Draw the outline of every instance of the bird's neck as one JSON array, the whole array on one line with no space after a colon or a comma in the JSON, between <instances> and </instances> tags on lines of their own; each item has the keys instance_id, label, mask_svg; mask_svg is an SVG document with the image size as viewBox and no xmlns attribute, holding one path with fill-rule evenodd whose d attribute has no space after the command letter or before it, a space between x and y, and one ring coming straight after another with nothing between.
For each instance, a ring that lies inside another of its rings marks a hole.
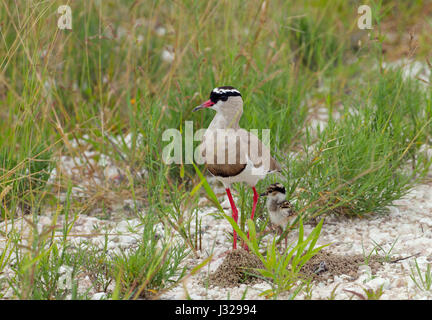
<instances>
[{"instance_id":1,"label":"bird's neck","mask_svg":"<svg viewBox=\"0 0 432 320\"><path fill-rule=\"evenodd\" d=\"M241 112L240 114L225 114L221 112L217 112L215 116L209 126L208 129L212 130L213 129L238 129L239 127L239 121L241 116Z\"/></svg>"}]
</instances>

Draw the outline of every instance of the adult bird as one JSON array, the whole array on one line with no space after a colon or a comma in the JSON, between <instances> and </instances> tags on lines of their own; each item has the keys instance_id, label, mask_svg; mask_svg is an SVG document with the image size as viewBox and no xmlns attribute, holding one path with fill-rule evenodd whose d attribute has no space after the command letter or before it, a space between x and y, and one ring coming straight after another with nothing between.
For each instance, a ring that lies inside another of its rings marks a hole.
<instances>
[{"instance_id":1,"label":"adult bird","mask_svg":"<svg viewBox=\"0 0 432 320\"><path fill-rule=\"evenodd\" d=\"M231 184L237 182L244 182L251 186L253 191L253 203L251 217L253 221L259 195L258 194L255 187L258 181L264 178L267 174L280 171L281 168L279 164L270 154L270 150L259 140L257 136L239 127L239 121L243 112L243 101L240 92L232 86L222 86L216 88L211 91L209 99L194 109L194 112L203 108L215 110L216 114L207 129L203 137L202 142L199 148L202 159L210 173L223 183L232 209L232 216L235 222L238 223L238 212L231 193ZM233 249L237 249L237 234L234 229L233 234Z\"/></svg>"}]
</instances>

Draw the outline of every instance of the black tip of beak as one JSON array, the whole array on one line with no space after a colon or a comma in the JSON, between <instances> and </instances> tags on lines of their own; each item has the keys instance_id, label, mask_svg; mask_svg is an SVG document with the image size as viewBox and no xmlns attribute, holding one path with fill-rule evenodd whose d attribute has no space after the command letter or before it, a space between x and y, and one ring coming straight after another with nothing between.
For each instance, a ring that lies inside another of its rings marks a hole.
<instances>
[{"instance_id":1,"label":"black tip of beak","mask_svg":"<svg viewBox=\"0 0 432 320\"><path fill-rule=\"evenodd\" d=\"M201 109L206 108L212 107L215 103L210 99L211 100L208 100L204 102L200 105L193 109L193 113L194 112Z\"/></svg>"},{"instance_id":2,"label":"black tip of beak","mask_svg":"<svg viewBox=\"0 0 432 320\"><path fill-rule=\"evenodd\" d=\"M258 196L263 197L264 197L268 195L266 191L265 193L263 193Z\"/></svg>"}]
</instances>

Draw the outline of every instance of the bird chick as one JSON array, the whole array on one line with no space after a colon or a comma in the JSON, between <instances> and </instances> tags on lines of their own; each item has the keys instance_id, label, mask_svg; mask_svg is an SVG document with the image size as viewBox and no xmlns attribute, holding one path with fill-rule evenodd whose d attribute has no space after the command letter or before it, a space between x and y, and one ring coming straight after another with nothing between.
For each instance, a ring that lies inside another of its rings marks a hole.
<instances>
[{"instance_id":1,"label":"bird chick","mask_svg":"<svg viewBox=\"0 0 432 320\"><path fill-rule=\"evenodd\" d=\"M291 203L286 200L286 190L284 186L280 183L276 183L270 185L265 192L259 196L266 196L267 198L266 205L269 213L270 221L273 225L275 225L281 229L281 231L285 229L289 223L291 223L296 217L296 213ZM286 237L285 240L286 243Z\"/></svg>"}]
</instances>

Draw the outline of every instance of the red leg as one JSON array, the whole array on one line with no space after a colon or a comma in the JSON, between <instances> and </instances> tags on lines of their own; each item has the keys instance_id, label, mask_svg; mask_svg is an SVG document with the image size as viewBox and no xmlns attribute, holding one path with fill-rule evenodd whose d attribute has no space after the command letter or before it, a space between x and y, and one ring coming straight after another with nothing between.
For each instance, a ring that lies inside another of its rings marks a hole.
<instances>
[{"instance_id":1,"label":"red leg","mask_svg":"<svg viewBox=\"0 0 432 320\"><path fill-rule=\"evenodd\" d=\"M228 196L229 201L232 209L232 216L235 222L237 223L238 221L238 211L236 207L233 199L229 188L226 188L226 192ZM233 230L233 249L237 249L237 234L235 230Z\"/></svg>"},{"instance_id":2,"label":"red leg","mask_svg":"<svg viewBox=\"0 0 432 320\"><path fill-rule=\"evenodd\" d=\"M252 187L254 193L253 200L253 206L252 208L251 219L254 220L254 216L259 195L258 194L255 187Z\"/></svg>"},{"instance_id":3,"label":"red leg","mask_svg":"<svg viewBox=\"0 0 432 320\"><path fill-rule=\"evenodd\" d=\"M256 190L255 186L252 187L254 195L253 196L253 204L251 216L251 220L254 220L254 216L259 195L258 194ZM244 248L244 249L248 251L248 247L245 243ZM248 233L248 240L249 238L249 231Z\"/></svg>"}]
</instances>

